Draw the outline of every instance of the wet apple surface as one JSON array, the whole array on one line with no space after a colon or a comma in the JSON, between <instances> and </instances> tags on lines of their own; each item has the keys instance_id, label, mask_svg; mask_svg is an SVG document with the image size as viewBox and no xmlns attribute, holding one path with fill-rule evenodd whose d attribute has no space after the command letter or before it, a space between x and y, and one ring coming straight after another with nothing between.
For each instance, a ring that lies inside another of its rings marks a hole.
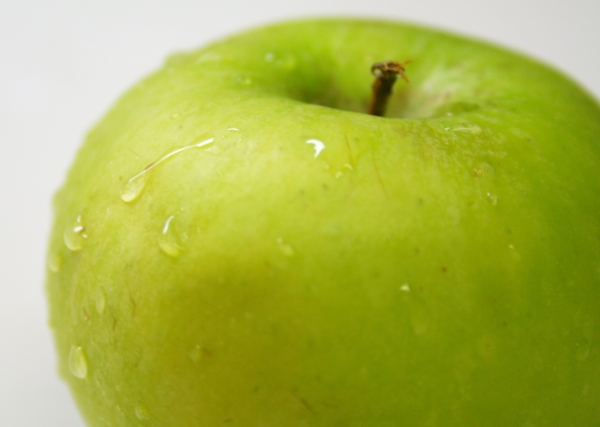
<instances>
[{"instance_id":1,"label":"wet apple surface","mask_svg":"<svg viewBox=\"0 0 600 427\"><path fill-rule=\"evenodd\" d=\"M47 292L61 372L90 426L390 427L539 426L594 426L600 423L600 184L600 108L595 100L561 74L537 62L495 46L432 30L399 23L353 20L318 20L286 23L244 33L196 51L170 56L164 66L127 92L89 134L54 202L55 223L49 247ZM373 63L413 59L406 67L411 82L398 81L384 117L369 116Z\"/></svg>"}]
</instances>

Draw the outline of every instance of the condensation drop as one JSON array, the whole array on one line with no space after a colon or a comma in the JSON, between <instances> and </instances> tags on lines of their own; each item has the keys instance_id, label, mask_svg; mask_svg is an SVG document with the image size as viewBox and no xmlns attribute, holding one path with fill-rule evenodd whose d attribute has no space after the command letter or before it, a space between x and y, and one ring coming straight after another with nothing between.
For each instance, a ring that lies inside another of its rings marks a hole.
<instances>
[{"instance_id":1,"label":"condensation drop","mask_svg":"<svg viewBox=\"0 0 600 427\"><path fill-rule=\"evenodd\" d=\"M487 192L486 196L489 203L495 206L498 204L498 197L495 195L489 192Z\"/></svg>"},{"instance_id":2,"label":"condensation drop","mask_svg":"<svg viewBox=\"0 0 600 427\"><path fill-rule=\"evenodd\" d=\"M473 175L477 178L485 178L489 179L494 178L495 174L495 170L493 166L489 163L485 162L483 162L476 165L478 166L474 168Z\"/></svg>"},{"instance_id":3,"label":"condensation drop","mask_svg":"<svg viewBox=\"0 0 600 427\"><path fill-rule=\"evenodd\" d=\"M400 291L405 292L410 292L410 285L407 283L405 283L400 286Z\"/></svg>"},{"instance_id":4,"label":"condensation drop","mask_svg":"<svg viewBox=\"0 0 600 427\"><path fill-rule=\"evenodd\" d=\"M137 199L141 195L147 184L149 176L149 172L168 159L188 149L205 147L213 142L215 138L210 138L197 143L181 147L168 153L149 165L142 171L129 178L121 188L120 193L120 197L124 202L129 203Z\"/></svg>"},{"instance_id":5,"label":"condensation drop","mask_svg":"<svg viewBox=\"0 0 600 427\"><path fill-rule=\"evenodd\" d=\"M200 345L197 345L189 352L189 356L193 363L196 364L202 359L203 355L202 347Z\"/></svg>"},{"instance_id":6,"label":"condensation drop","mask_svg":"<svg viewBox=\"0 0 600 427\"><path fill-rule=\"evenodd\" d=\"M88 369L88 364L86 356L82 347L72 345L70 351L68 358L68 364L70 372L76 377L80 379L84 379L87 377Z\"/></svg>"},{"instance_id":7,"label":"condensation drop","mask_svg":"<svg viewBox=\"0 0 600 427\"><path fill-rule=\"evenodd\" d=\"M481 133L482 130L480 126L470 123L469 123L462 126L458 126L451 129L454 132L466 133L473 134L477 134Z\"/></svg>"},{"instance_id":8,"label":"condensation drop","mask_svg":"<svg viewBox=\"0 0 600 427\"><path fill-rule=\"evenodd\" d=\"M290 71L296 68L297 66L297 61L295 57L289 56L289 57L281 59L276 61L276 65L280 68L285 70Z\"/></svg>"},{"instance_id":9,"label":"condensation drop","mask_svg":"<svg viewBox=\"0 0 600 427\"><path fill-rule=\"evenodd\" d=\"M96 307L98 314L102 315L104 313L106 306L106 298L104 292L100 288L96 296Z\"/></svg>"},{"instance_id":10,"label":"condensation drop","mask_svg":"<svg viewBox=\"0 0 600 427\"><path fill-rule=\"evenodd\" d=\"M86 233L85 227L83 224L81 214L76 219L74 223L67 227L64 232L63 237L64 242L68 249L72 251L79 251L84 247L85 241L88 237Z\"/></svg>"},{"instance_id":11,"label":"condensation drop","mask_svg":"<svg viewBox=\"0 0 600 427\"><path fill-rule=\"evenodd\" d=\"M54 273L58 273L61 270L62 266L62 257L60 253L53 253L48 256L47 262L47 266L50 271Z\"/></svg>"},{"instance_id":12,"label":"condensation drop","mask_svg":"<svg viewBox=\"0 0 600 427\"><path fill-rule=\"evenodd\" d=\"M252 83L252 79L246 76L239 76L236 78L236 82L239 84L246 86L250 86Z\"/></svg>"},{"instance_id":13,"label":"condensation drop","mask_svg":"<svg viewBox=\"0 0 600 427\"><path fill-rule=\"evenodd\" d=\"M422 313L414 313L410 319L414 335L421 336L426 332L428 328L428 323L426 319Z\"/></svg>"},{"instance_id":14,"label":"condensation drop","mask_svg":"<svg viewBox=\"0 0 600 427\"><path fill-rule=\"evenodd\" d=\"M592 345L593 331L594 330L592 321L590 316L581 316L583 317L576 316L576 321L581 325L582 329L582 337L577 344L576 355L577 360L582 362L587 360L590 355L590 350Z\"/></svg>"},{"instance_id":15,"label":"condensation drop","mask_svg":"<svg viewBox=\"0 0 600 427\"><path fill-rule=\"evenodd\" d=\"M342 170L337 171L335 175L336 178L340 178L344 176L345 174L353 171L353 168L351 164L347 163L342 166Z\"/></svg>"},{"instance_id":16,"label":"condensation drop","mask_svg":"<svg viewBox=\"0 0 600 427\"><path fill-rule=\"evenodd\" d=\"M139 420L145 420L149 418L148 410L147 409L143 404L139 403L135 406L135 407L134 411L136 416Z\"/></svg>"},{"instance_id":17,"label":"condensation drop","mask_svg":"<svg viewBox=\"0 0 600 427\"><path fill-rule=\"evenodd\" d=\"M310 144L314 146L314 157L316 158L321 154L322 150L326 148L325 144L321 141L316 139L310 139L305 142L308 144Z\"/></svg>"},{"instance_id":18,"label":"condensation drop","mask_svg":"<svg viewBox=\"0 0 600 427\"><path fill-rule=\"evenodd\" d=\"M285 242L282 238L277 238L277 242L280 250L284 255L290 257L295 255L295 251L293 247L289 243Z\"/></svg>"},{"instance_id":19,"label":"condensation drop","mask_svg":"<svg viewBox=\"0 0 600 427\"><path fill-rule=\"evenodd\" d=\"M219 55L211 52L207 52L202 55L196 60L196 63L213 62L219 62L223 60L223 58Z\"/></svg>"},{"instance_id":20,"label":"condensation drop","mask_svg":"<svg viewBox=\"0 0 600 427\"><path fill-rule=\"evenodd\" d=\"M138 198L146 186L148 179L149 175L145 173L146 171L145 169L142 173L135 175L128 180L122 187L120 191L120 196L123 201L128 203L133 201Z\"/></svg>"},{"instance_id":21,"label":"condensation drop","mask_svg":"<svg viewBox=\"0 0 600 427\"><path fill-rule=\"evenodd\" d=\"M174 258L179 257L183 249L179 242L179 238L173 225L172 222L175 217L172 215L167 218L164 224L160 235L158 240L159 246L164 253L169 256Z\"/></svg>"},{"instance_id":22,"label":"condensation drop","mask_svg":"<svg viewBox=\"0 0 600 427\"><path fill-rule=\"evenodd\" d=\"M583 341L577 344L576 356L577 360L582 362L588 359L589 358L591 343L587 340L583 340Z\"/></svg>"}]
</instances>

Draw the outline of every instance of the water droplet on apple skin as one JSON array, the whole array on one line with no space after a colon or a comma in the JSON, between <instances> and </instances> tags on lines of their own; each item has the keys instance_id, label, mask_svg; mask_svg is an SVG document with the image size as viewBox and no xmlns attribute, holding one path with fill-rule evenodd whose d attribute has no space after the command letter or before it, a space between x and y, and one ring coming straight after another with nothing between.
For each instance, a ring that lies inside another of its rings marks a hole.
<instances>
[{"instance_id":1,"label":"water droplet on apple skin","mask_svg":"<svg viewBox=\"0 0 600 427\"><path fill-rule=\"evenodd\" d=\"M432 118L445 116L450 117L456 116L461 114L473 112L481 108L479 104L475 103L465 102L451 102L443 105L436 110L431 116Z\"/></svg>"},{"instance_id":2,"label":"water droplet on apple skin","mask_svg":"<svg viewBox=\"0 0 600 427\"><path fill-rule=\"evenodd\" d=\"M56 252L49 255L47 261L47 266L49 270L53 273L57 273L61 270L62 266L62 256L60 253Z\"/></svg>"},{"instance_id":3,"label":"water droplet on apple skin","mask_svg":"<svg viewBox=\"0 0 600 427\"><path fill-rule=\"evenodd\" d=\"M276 239L280 252L287 257L291 257L295 255L295 250L292 245L286 242L285 242L283 238L278 238Z\"/></svg>"},{"instance_id":4,"label":"water droplet on apple skin","mask_svg":"<svg viewBox=\"0 0 600 427\"><path fill-rule=\"evenodd\" d=\"M400 286L400 291L405 292L410 292L410 285L407 283L405 283Z\"/></svg>"},{"instance_id":5,"label":"water droplet on apple skin","mask_svg":"<svg viewBox=\"0 0 600 427\"><path fill-rule=\"evenodd\" d=\"M84 247L86 239L88 238L85 227L83 223L81 215L78 215L76 219L71 225L67 226L63 234L63 238L64 242L68 249L75 252L80 250Z\"/></svg>"},{"instance_id":6,"label":"water droplet on apple skin","mask_svg":"<svg viewBox=\"0 0 600 427\"><path fill-rule=\"evenodd\" d=\"M149 414L147 409L143 404L139 403L135 406L134 412L136 416L139 420L146 420L149 418Z\"/></svg>"},{"instance_id":7,"label":"water droplet on apple skin","mask_svg":"<svg viewBox=\"0 0 600 427\"><path fill-rule=\"evenodd\" d=\"M297 60L294 56L290 55L277 55L273 52L267 52L264 56L264 61L276 67L285 71L290 71L296 68L297 64Z\"/></svg>"},{"instance_id":8,"label":"water droplet on apple skin","mask_svg":"<svg viewBox=\"0 0 600 427\"><path fill-rule=\"evenodd\" d=\"M165 161L174 156L182 152L192 148L201 148L211 144L214 140L214 138L210 138L200 142L178 148L166 154L146 167L140 172L134 175L126 181L120 190L120 196L122 200L127 203L130 203L139 198L145 188L146 188L149 177L151 171Z\"/></svg>"},{"instance_id":9,"label":"water droplet on apple skin","mask_svg":"<svg viewBox=\"0 0 600 427\"><path fill-rule=\"evenodd\" d=\"M200 361L203 357L203 350L201 346L200 345L196 345L188 354L193 363L196 364L200 362Z\"/></svg>"},{"instance_id":10,"label":"water droplet on apple skin","mask_svg":"<svg viewBox=\"0 0 600 427\"><path fill-rule=\"evenodd\" d=\"M589 341L584 339L581 343L577 343L576 356L577 360L581 362L585 361L589 358L591 345Z\"/></svg>"},{"instance_id":11,"label":"water droplet on apple skin","mask_svg":"<svg viewBox=\"0 0 600 427\"><path fill-rule=\"evenodd\" d=\"M591 316L585 316L578 313L575 317L575 322L581 331L581 337L578 341L576 345L576 359L581 362L586 361L589 357L592 344L593 332L593 324Z\"/></svg>"},{"instance_id":12,"label":"water droplet on apple skin","mask_svg":"<svg viewBox=\"0 0 600 427\"><path fill-rule=\"evenodd\" d=\"M481 127L477 125L471 124L468 125L458 126L452 129L452 131L457 132L462 132L475 135L481 133L482 131Z\"/></svg>"},{"instance_id":13,"label":"water droplet on apple skin","mask_svg":"<svg viewBox=\"0 0 600 427\"><path fill-rule=\"evenodd\" d=\"M106 298L104 292L100 288L96 296L96 309L99 315L101 315L104 313L106 306Z\"/></svg>"},{"instance_id":14,"label":"water droplet on apple skin","mask_svg":"<svg viewBox=\"0 0 600 427\"><path fill-rule=\"evenodd\" d=\"M324 143L321 141L317 139L307 139L306 143L314 146L314 158L317 158L326 147Z\"/></svg>"},{"instance_id":15,"label":"water droplet on apple skin","mask_svg":"<svg viewBox=\"0 0 600 427\"><path fill-rule=\"evenodd\" d=\"M166 220L162 228L161 233L159 237L158 242L160 248L164 253L170 257L175 258L179 257L182 253L183 249L179 241L179 237L172 222L175 218L175 216L171 214Z\"/></svg>"},{"instance_id":16,"label":"water droplet on apple skin","mask_svg":"<svg viewBox=\"0 0 600 427\"><path fill-rule=\"evenodd\" d=\"M492 206L496 206L498 203L498 197L490 192L486 192L486 197L488 201Z\"/></svg>"},{"instance_id":17,"label":"water droplet on apple skin","mask_svg":"<svg viewBox=\"0 0 600 427\"><path fill-rule=\"evenodd\" d=\"M68 360L68 366L71 374L77 378L82 379L86 379L88 372L88 365L87 358L84 351L82 347L78 346L72 345L69 353Z\"/></svg>"},{"instance_id":18,"label":"water droplet on apple skin","mask_svg":"<svg viewBox=\"0 0 600 427\"><path fill-rule=\"evenodd\" d=\"M251 78L247 76L238 76L236 79L236 83L241 85L244 86L251 86L253 82Z\"/></svg>"},{"instance_id":19,"label":"water droplet on apple skin","mask_svg":"<svg viewBox=\"0 0 600 427\"><path fill-rule=\"evenodd\" d=\"M477 165L473 170L473 175L475 178L488 179L493 179L495 176L495 170L493 166L489 163L485 162L482 162Z\"/></svg>"},{"instance_id":20,"label":"water droplet on apple skin","mask_svg":"<svg viewBox=\"0 0 600 427\"><path fill-rule=\"evenodd\" d=\"M206 52L200 56L195 62L198 64L210 62L221 62L223 59L221 55L211 52Z\"/></svg>"},{"instance_id":21,"label":"water droplet on apple skin","mask_svg":"<svg viewBox=\"0 0 600 427\"><path fill-rule=\"evenodd\" d=\"M148 179L148 174L142 173L134 176L129 179L122 187L120 193L120 197L124 202L129 203L137 199L141 194L146 186Z\"/></svg>"}]
</instances>

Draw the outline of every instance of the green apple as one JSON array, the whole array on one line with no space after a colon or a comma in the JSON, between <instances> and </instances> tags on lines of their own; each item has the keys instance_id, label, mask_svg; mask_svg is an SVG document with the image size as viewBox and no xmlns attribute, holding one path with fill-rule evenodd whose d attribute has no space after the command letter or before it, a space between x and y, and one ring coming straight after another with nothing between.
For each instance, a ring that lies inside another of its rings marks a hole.
<instances>
[{"instance_id":1,"label":"green apple","mask_svg":"<svg viewBox=\"0 0 600 427\"><path fill-rule=\"evenodd\" d=\"M287 23L247 32L203 49L170 57L163 68L134 86L90 133L54 202L55 220L49 249L47 290L60 370L89 426L220 427L472 427L591 427L600 425L600 108L597 102L564 76L535 61L488 44L401 23L334 19ZM397 81L384 118L368 114L373 78L370 67L381 60L409 61L405 71L411 82Z\"/></svg>"}]
</instances>

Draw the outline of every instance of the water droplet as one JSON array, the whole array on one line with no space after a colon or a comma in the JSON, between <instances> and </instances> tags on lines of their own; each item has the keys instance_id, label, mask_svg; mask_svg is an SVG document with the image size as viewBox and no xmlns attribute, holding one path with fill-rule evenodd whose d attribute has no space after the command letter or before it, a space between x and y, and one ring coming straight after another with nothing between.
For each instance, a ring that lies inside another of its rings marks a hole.
<instances>
[{"instance_id":1,"label":"water droplet","mask_svg":"<svg viewBox=\"0 0 600 427\"><path fill-rule=\"evenodd\" d=\"M81 214L76 219L74 223L66 228L63 235L63 239L66 246L72 251L78 251L82 249L88 236L85 231L85 227L83 224Z\"/></svg>"},{"instance_id":2,"label":"water droplet","mask_svg":"<svg viewBox=\"0 0 600 427\"><path fill-rule=\"evenodd\" d=\"M122 186L120 193L121 199L125 202L129 203L137 199L144 189L147 183L148 177L145 171L132 177Z\"/></svg>"},{"instance_id":3,"label":"water droplet","mask_svg":"<svg viewBox=\"0 0 600 427\"><path fill-rule=\"evenodd\" d=\"M310 139L305 142L308 144L310 144L314 146L314 152L315 150L314 157L316 158L318 157L322 150L326 148L325 144L321 141L316 139Z\"/></svg>"},{"instance_id":4,"label":"water droplet","mask_svg":"<svg viewBox=\"0 0 600 427\"><path fill-rule=\"evenodd\" d=\"M275 65L279 68L288 71L290 71L296 68L297 64L297 61L295 57L291 55L287 55L284 57L274 57L275 61Z\"/></svg>"},{"instance_id":5,"label":"water droplet","mask_svg":"<svg viewBox=\"0 0 600 427\"><path fill-rule=\"evenodd\" d=\"M55 273L59 272L62 266L62 257L60 253L56 252L57 253L50 254L48 257L47 262L47 266L50 271L54 273Z\"/></svg>"},{"instance_id":6,"label":"water droplet","mask_svg":"<svg viewBox=\"0 0 600 427\"><path fill-rule=\"evenodd\" d=\"M593 332L594 331L593 324L591 316L586 316L576 315L575 320L578 325L582 328L582 337L577 344L576 355L577 360L582 362L588 359L590 354L590 349L592 344Z\"/></svg>"},{"instance_id":7,"label":"water droplet","mask_svg":"<svg viewBox=\"0 0 600 427\"><path fill-rule=\"evenodd\" d=\"M483 163L478 164L478 166L474 168L473 175L474 177L479 178L494 178L495 174L495 170L493 166L489 163L485 162L481 162Z\"/></svg>"},{"instance_id":8,"label":"water droplet","mask_svg":"<svg viewBox=\"0 0 600 427\"><path fill-rule=\"evenodd\" d=\"M295 255L295 251L293 247L288 243L287 243L281 238L277 238L277 242L280 250L284 255L290 257Z\"/></svg>"},{"instance_id":9,"label":"water droplet","mask_svg":"<svg viewBox=\"0 0 600 427\"><path fill-rule=\"evenodd\" d=\"M583 340L583 341L577 344L576 356L577 360L582 362L588 359L590 353L590 349L591 345L590 341L586 339Z\"/></svg>"},{"instance_id":10,"label":"water droplet","mask_svg":"<svg viewBox=\"0 0 600 427\"><path fill-rule=\"evenodd\" d=\"M219 55L211 52L207 52L202 55L196 60L196 63L211 62L217 62L222 61L222 57Z\"/></svg>"},{"instance_id":11,"label":"water droplet","mask_svg":"<svg viewBox=\"0 0 600 427\"><path fill-rule=\"evenodd\" d=\"M86 356L82 347L72 345L70 351L68 358L68 364L70 372L76 377L80 379L85 379L87 375L88 371L88 365Z\"/></svg>"},{"instance_id":12,"label":"water droplet","mask_svg":"<svg viewBox=\"0 0 600 427\"><path fill-rule=\"evenodd\" d=\"M488 202L494 206L496 206L498 203L498 197L495 195L489 192L488 191L486 195Z\"/></svg>"},{"instance_id":13,"label":"water droplet","mask_svg":"<svg viewBox=\"0 0 600 427\"><path fill-rule=\"evenodd\" d=\"M146 167L145 169L128 179L122 187L120 191L121 200L128 203L137 199L141 194L146 186L149 176L149 172L163 162L175 155L192 148L199 148L204 147L210 144L214 141L214 138L210 138L197 143L181 147L168 153Z\"/></svg>"},{"instance_id":14,"label":"water droplet","mask_svg":"<svg viewBox=\"0 0 600 427\"><path fill-rule=\"evenodd\" d=\"M138 403L134 409L136 417L140 420L145 420L149 418L148 410L147 409L143 404L139 403Z\"/></svg>"},{"instance_id":15,"label":"water droplet","mask_svg":"<svg viewBox=\"0 0 600 427\"><path fill-rule=\"evenodd\" d=\"M470 123L459 126L450 129L454 132L466 133L473 134L477 134L481 133L482 130L480 126Z\"/></svg>"},{"instance_id":16,"label":"water droplet","mask_svg":"<svg viewBox=\"0 0 600 427\"><path fill-rule=\"evenodd\" d=\"M172 215L167 218L164 224L158 242L161 249L165 254L169 256L174 258L178 257L181 253L183 249L179 242L179 238L173 225L172 226L172 222L175 217Z\"/></svg>"},{"instance_id":17,"label":"water droplet","mask_svg":"<svg viewBox=\"0 0 600 427\"><path fill-rule=\"evenodd\" d=\"M195 365L196 364L202 359L203 355L202 347L200 345L196 345L189 353L189 356Z\"/></svg>"},{"instance_id":18,"label":"water droplet","mask_svg":"<svg viewBox=\"0 0 600 427\"><path fill-rule=\"evenodd\" d=\"M400 291L405 292L410 292L410 285L407 283L405 283L400 286Z\"/></svg>"},{"instance_id":19,"label":"water droplet","mask_svg":"<svg viewBox=\"0 0 600 427\"><path fill-rule=\"evenodd\" d=\"M104 292L100 288L96 296L96 307L98 314L102 315L104 313L106 306L106 298Z\"/></svg>"},{"instance_id":20,"label":"water droplet","mask_svg":"<svg viewBox=\"0 0 600 427\"><path fill-rule=\"evenodd\" d=\"M275 57L274 53L270 52L266 54L265 55L264 60L267 62L271 62L273 61Z\"/></svg>"},{"instance_id":21,"label":"water droplet","mask_svg":"<svg viewBox=\"0 0 600 427\"><path fill-rule=\"evenodd\" d=\"M239 76L236 78L236 82L239 84L246 86L250 86L252 83L252 79L246 76Z\"/></svg>"},{"instance_id":22,"label":"water droplet","mask_svg":"<svg viewBox=\"0 0 600 427\"><path fill-rule=\"evenodd\" d=\"M418 314L414 314L410 319L414 335L420 336L424 334L427 330L428 328L428 323L426 319L420 313Z\"/></svg>"},{"instance_id":23,"label":"water droplet","mask_svg":"<svg viewBox=\"0 0 600 427\"><path fill-rule=\"evenodd\" d=\"M465 113L472 112L477 110L481 107L477 104L464 102L453 102L444 104L434 112L434 117L445 115L449 117L460 114Z\"/></svg>"}]
</instances>

